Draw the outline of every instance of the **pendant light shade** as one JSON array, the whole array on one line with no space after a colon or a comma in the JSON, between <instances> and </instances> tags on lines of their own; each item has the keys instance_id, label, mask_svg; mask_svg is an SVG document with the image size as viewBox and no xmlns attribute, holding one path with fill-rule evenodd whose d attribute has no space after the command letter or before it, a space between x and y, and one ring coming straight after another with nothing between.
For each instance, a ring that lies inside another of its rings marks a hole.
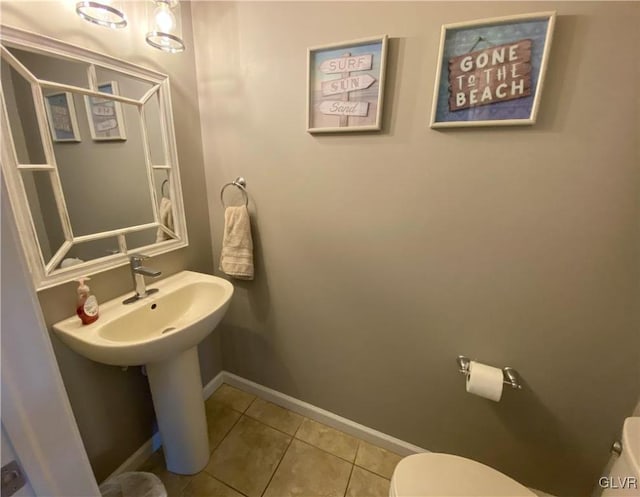
<instances>
[{"instance_id":1,"label":"pendant light shade","mask_svg":"<svg viewBox=\"0 0 640 497\"><path fill-rule=\"evenodd\" d=\"M105 27L116 29L127 27L127 20L123 10L118 6L119 2L107 0L101 1L80 1L76 3L76 12L80 17L89 22Z\"/></svg>"},{"instance_id":2,"label":"pendant light shade","mask_svg":"<svg viewBox=\"0 0 640 497\"><path fill-rule=\"evenodd\" d=\"M160 50L171 53L175 53L184 51L185 47L182 37L180 10L180 6L178 0L150 0L148 4L148 16L149 28L146 36L146 40L148 44Z\"/></svg>"}]
</instances>

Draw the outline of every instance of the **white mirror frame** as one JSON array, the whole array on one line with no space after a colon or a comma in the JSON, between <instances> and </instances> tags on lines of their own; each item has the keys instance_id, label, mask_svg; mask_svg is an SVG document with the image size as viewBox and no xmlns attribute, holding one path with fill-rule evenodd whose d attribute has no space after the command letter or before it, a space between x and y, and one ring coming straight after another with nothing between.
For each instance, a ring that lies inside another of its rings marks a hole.
<instances>
[{"instance_id":1,"label":"white mirror frame","mask_svg":"<svg viewBox=\"0 0 640 497\"><path fill-rule=\"evenodd\" d=\"M135 248L134 252L152 256L188 246L188 240L177 154L168 76L164 74L48 37L0 24L0 38L2 57L30 84L39 128L39 133L47 164L21 164L18 159L12 136L4 94L0 91L0 119L2 171L22 244L36 290L41 290L85 276L108 270L129 263L125 234L154 228L160 229L177 238ZM153 208L154 222L80 236L73 233L59 175L44 102L43 87L90 96L104 97L98 90L96 66L150 83L154 86L139 100L111 94L110 99L136 106L139 112L145 159ZM52 175L52 185L65 241L48 262L44 260L21 176L22 170L49 171ZM89 89L39 79L9 52L6 47L21 49L87 64ZM65 268L57 268L74 243L104 239L117 236L120 252ZM153 164L146 131L143 106L157 91L159 98L165 164ZM169 184L174 213L174 234L159 222L157 195L153 183L153 170L167 170L171 177Z\"/></svg>"}]
</instances>

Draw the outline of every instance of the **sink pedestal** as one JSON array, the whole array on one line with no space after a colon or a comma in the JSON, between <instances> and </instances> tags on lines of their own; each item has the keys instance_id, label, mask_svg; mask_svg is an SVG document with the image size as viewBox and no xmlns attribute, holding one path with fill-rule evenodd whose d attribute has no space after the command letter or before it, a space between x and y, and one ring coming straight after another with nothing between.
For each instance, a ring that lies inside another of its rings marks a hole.
<instances>
[{"instance_id":1,"label":"sink pedestal","mask_svg":"<svg viewBox=\"0 0 640 497\"><path fill-rule=\"evenodd\" d=\"M165 456L167 469L172 472L180 474L195 474L205 468L209 458L208 434L197 348L193 347L169 359L160 362L147 364L146 368Z\"/></svg>"}]
</instances>

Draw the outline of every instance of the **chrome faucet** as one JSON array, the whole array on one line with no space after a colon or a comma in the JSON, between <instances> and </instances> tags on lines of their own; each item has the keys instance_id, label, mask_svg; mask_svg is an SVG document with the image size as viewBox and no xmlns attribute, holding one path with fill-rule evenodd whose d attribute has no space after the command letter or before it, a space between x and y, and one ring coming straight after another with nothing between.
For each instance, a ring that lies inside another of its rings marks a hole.
<instances>
[{"instance_id":1,"label":"chrome faucet","mask_svg":"<svg viewBox=\"0 0 640 497\"><path fill-rule=\"evenodd\" d=\"M130 267L135 289L135 295L122 301L125 304L129 304L146 297L158 291L158 289L147 289L144 276L157 277L161 275L161 271L155 270L142 265L142 261L149 258L148 257L140 254L130 254Z\"/></svg>"}]
</instances>

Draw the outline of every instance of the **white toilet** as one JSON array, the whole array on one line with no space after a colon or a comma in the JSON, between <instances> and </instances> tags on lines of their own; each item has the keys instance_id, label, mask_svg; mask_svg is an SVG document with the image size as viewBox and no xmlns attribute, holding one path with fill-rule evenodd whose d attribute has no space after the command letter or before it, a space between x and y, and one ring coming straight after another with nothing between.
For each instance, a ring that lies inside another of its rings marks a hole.
<instances>
[{"instance_id":1,"label":"white toilet","mask_svg":"<svg viewBox=\"0 0 640 497\"><path fill-rule=\"evenodd\" d=\"M482 496L507 497L534 497L538 495L528 488L509 477L490 467L475 461L458 456L438 453L423 453L409 456L401 460L396 467L391 480L389 497L444 497L453 496L478 497ZM621 456L617 459L609 474L601 479L601 486L606 485L613 487L604 491L602 497L640 496L640 417L631 417L625 421L622 439L623 448ZM623 481L631 488L622 489ZM637 486L633 487L635 481Z\"/></svg>"},{"instance_id":2,"label":"white toilet","mask_svg":"<svg viewBox=\"0 0 640 497\"><path fill-rule=\"evenodd\" d=\"M640 493L640 417L630 417L625 420L622 432L622 452L613 464L609 473L605 478L601 479L600 486L606 487L602 494L602 497L637 497Z\"/></svg>"},{"instance_id":3,"label":"white toilet","mask_svg":"<svg viewBox=\"0 0 640 497\"><path fill-rule=\"evenodd\" d=\"M391 480L389 497L443 497L447 496L484 497L488 496L499 497L537 497L535 493L511 478L484 464L459 456L437 453L423 453L409 456L401 460L396 467Z\"/></svg>"}]
</instances>

